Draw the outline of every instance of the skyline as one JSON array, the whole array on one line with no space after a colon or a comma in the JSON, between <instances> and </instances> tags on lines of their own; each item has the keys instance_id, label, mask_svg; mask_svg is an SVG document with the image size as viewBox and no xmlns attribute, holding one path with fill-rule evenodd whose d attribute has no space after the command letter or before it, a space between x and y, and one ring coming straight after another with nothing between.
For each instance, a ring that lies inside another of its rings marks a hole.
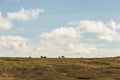
<instances>
[{"instance_id":1,"label":"skyline","mask_svg":"<svg viewBox=\"0 0 120 80\"><path fill-rule=\"evenodd\" d=\"M73 57L103 57L120 56L120 24L120 10L119 12L120 6L120 2L119 0L113 1L115 0L102 0L98 1L92 0L74 0L76 1L71 0L67 0L63 1L55 0L48 1L44 0L45 1L39 0L34 1L32 0L1 0L0 3L0 56L11 56L24 57L28 56L37 57L41 56L56 57L60 56Z\"/></svg>"}]
</instances>

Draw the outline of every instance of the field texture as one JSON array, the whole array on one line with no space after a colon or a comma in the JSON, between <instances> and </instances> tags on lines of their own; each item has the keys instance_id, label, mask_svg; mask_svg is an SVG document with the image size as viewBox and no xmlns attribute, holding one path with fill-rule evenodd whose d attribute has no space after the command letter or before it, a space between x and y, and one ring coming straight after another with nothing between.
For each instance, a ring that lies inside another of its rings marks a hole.
<instances>
[{"instance_id":1,"label":"field texture","mask_svg":"<svg viewBox=\"0 0 120 80\"><path fill-rule=\"evenodd\" d=\"M81 58L60 58L62 59L56 58L0 58L0 80L120 80L120 57L116 57L116 58Z\"/></svg>"}]
</instances>

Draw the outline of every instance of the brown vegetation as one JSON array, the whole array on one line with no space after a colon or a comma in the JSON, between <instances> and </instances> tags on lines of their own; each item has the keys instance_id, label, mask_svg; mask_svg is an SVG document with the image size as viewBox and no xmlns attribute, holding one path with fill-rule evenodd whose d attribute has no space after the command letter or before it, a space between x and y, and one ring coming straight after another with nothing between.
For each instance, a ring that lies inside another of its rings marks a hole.
<instances>
[{"instance_id":1,"label":"brown vegetation","mask_svg":"<svg viewBox=\"0 0 120 80\"><path fill-rule=\"evenodd\" d=\"M0 58L0 80L119 80L120 78L120 58L118 57L114 58L79 58L60 58L62 59L56 58Z\"/></svg>"}]
</instances>

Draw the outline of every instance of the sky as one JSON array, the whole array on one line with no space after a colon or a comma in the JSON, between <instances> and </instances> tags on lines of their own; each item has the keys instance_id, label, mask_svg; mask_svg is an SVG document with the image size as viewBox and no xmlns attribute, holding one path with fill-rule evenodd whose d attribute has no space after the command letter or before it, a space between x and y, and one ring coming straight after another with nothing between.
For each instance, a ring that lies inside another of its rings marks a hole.
<instances>
[{"instance_id":1,"label":"sky","mask_svg":"<svg viewBox=\"0 0 120 80\"><path fill-rule=\"evenodd\" d=\"M71 57L109 57L120 56L120 9L120 0L48 0L0 0L0 56L7 57L26 57L30 56L35 57L45 56L50 57L56 57L60 56Z\"/></svg>"}]
</instances>

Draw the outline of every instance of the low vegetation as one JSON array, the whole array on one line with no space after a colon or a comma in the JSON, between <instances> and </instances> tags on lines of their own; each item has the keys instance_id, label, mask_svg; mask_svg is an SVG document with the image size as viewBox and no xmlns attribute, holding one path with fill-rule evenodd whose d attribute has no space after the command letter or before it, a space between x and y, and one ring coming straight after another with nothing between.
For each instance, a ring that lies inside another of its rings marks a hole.
<instances>
[{"instance_id":1,"label":"low vegetation","mask_svg":"<svg viewBox=\"0 0 120 80\"><path fill-rule=\"evenodd\" d=\"M0 80L120 80L120 57L112 58L2 58L1 56L0 61Z\"/></svg>"}]
</instances>

